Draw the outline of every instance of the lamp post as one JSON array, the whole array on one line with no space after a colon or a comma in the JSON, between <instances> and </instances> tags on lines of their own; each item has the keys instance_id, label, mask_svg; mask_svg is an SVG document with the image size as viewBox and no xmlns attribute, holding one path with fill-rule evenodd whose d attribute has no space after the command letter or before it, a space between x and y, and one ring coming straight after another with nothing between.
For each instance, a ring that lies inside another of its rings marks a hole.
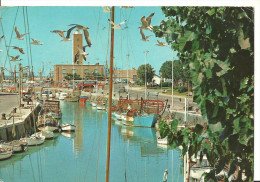
<instances>
[{"instance_id":1,"label":"lamp post","mask_svg":"<svg viewBox=\"0 0 260 182\"><path fill-rule=\"evenodd\" d=\"M147 85L146 87L147 81L147 71L146 66L147 62L146 64L147 60L147 54L150 52L148 51L143 52L145 53L145 99L147 99Z\"/></svg>"},{"instance_id":2,"label":"lamp post","mask_svg":"<svg viewBox=\"0 0 260 182\"><path fill-rule=\"evenodd\" d=\"M174 83L173 76L173 65L174 55L174 51L172 48L172 109L173 107L173 87Z\"/></svg>"},{"instance_id":3,"label":"lamp post","mask_svg":"<svg viewBox=\"0 0 260 182\"><path fill-rule=\"evenodd\" d=\"M159 72L160 76L160 80L161 88L161 94L162 92L162 72Z\"/></svg>"}]
</instances>

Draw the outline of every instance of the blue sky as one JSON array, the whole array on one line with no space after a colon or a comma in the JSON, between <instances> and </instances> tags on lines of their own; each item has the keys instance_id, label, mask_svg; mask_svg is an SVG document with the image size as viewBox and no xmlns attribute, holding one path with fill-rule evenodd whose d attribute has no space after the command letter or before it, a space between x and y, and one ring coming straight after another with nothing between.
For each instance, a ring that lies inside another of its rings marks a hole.
<instances>
[{"instance_id":1,"label":"blue sky","mask_svg":"<svg viewBox=\"0 0 260 182\"><path fill-rule=\"evenodd\" d=\"M28 7L30 37L40 41L45 44L40 46L31 45L33 64L36 76L43 63L45 67L45 74L52 68L54 64L72 64L72 41L68 42L61 42L59 35L49 32L52 30L69 30L69 24L78 24L89 27L90 38L92 43L92 47L85 49L89 54L85 63L95 64L97 61L101 64L105 64L107 55L108 41L108 32L109 22L108 24L109 13L104 13L102 7ZM166 40L156 38L152 32L144 30L145 35L152 35L149 42L145 42L141 41L141 36L138 28L141 24L140 20L142 16L148 16L155 11L151 25L159 25L162 19L165 19L160 7L136 7L129 9L122 9L116 6L115 11L115 23L119 23L126 19L128 28L121 30L115 30L115 46L114 51L115 61L115 66L121 69L126 69L126 55L130 53L129 62L129 68L137 67L145 63L145 58L144 51L148 50L147 63L152 65L158 74L161 66L164 61L172 59L172 53L170 47L160 47L156 46L157 40ZM16 50L10 49L9 55L15 56L19 54L22 59L21 63L28 66L28 59L26 39L22 40L17 40L14 32L11 40L11 35L13 27L16 13L18 7L5 7L0 9L0 17L2 17L2 22L7 43L12 40L10 45L22 47L26 53L22 55ZM20 33L24 33L25 31L23 11L23 7L19 7L17 18L15 24L18 28ZM4 65L6 58L6 49L3 39L0 44L0 49L4 51L0 53L0 64ZM5 67L10 70L8 57ZM3 33L1 27L0 29L0 37ZM108 64L109 62L109 52L108 50ZM83 45L87 44L84 39ZM19 63L10 63L13 65Z\"/></svg>"}]
</instances>

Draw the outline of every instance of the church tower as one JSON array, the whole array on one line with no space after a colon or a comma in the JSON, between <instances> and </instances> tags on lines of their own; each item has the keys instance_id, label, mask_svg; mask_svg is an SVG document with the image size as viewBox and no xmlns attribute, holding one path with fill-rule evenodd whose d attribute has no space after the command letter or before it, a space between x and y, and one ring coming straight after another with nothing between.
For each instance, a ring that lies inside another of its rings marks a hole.
<instances>
[{"instance_id":1,"label":"church tower","mask_svg":"<svg viewBox=\"0 0 260 182\"><path fill-rule=\"evenodd\" d=\"M81 32L77 30L77 32L76 30L73 34L73 54L72 63L75 64L79 65L83 65L83 57L80 55L78 59L79 60L75 60L75 56L78 52L79 51L78 48L82 49L83 47L83 36Z\"/></svg>"}]
</instances>

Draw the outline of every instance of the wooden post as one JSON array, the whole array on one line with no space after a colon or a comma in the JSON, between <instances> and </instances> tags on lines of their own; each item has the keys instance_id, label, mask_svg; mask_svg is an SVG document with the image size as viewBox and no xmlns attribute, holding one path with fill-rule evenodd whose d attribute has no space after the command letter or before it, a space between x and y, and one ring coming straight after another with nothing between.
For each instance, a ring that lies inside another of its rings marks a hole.
<instances>
[{"instance_id":1,"label":"wooden post","mask_svg":"<svg viewBox=\"0 0 260 182\"><path fill-rule=\"evenodd\" d=\"M106 172L106 182L109 182L110 158L110 154L111 136L111 120L112 114L111 116L112 102L113 84L113 61L114 55L113 57L114 51L114 30L111 25L111 41L110 58L110 73L109 96L109 103L108 120L108 129L107 146L107 155ZM114 21L114 6L112 6L111 19L113 23Z\"/></svg>"}]
</instances>

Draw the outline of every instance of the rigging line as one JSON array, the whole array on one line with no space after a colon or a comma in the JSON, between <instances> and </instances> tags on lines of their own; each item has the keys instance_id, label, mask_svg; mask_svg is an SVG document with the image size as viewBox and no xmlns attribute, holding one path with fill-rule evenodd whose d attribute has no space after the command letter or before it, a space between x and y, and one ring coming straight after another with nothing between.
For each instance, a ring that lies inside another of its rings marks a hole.
<instances>
[{"instance_id":1,"label":"rigging line","mask_svg":"<svg viewBox=\"0 0 260 182\"><path fill-rule=\"evenodd\" d=\"M29 38L29 42L31 38L30 37L30 30L29 26L30 28L29 23L28 13L28 9L26 6L26 11L27 21L28 31L29 35L28 33ZM33 75L33 70L32 57L31 44L29 44L30 52L31 63L32 69L32 73ZM34 80L34 77L32 74L33 78Z\"/></svg>"},{"instance_id":2,"label":"rigging line","mask_svg":"<svg viewBox=\"0 0 260 182\"><path fill-rule=\"evenodd\" d=\"M25 36L26 42L26 47L27 55L29 70L29 74L30 72L30 62L28 48L28 43L27 45L28 41L27 36ZM24 9L26 7L23 7L23 13L24 23L25 33L27 33L26 22L25 18L25 14Z\"/></svg>"},{"instance_id":3,"label":"rigging line","mask_svg":"<svg viewBox=\"0 0 260 182\"><path fill-rule=\"evenodd\" d=\"M15 25L18 12L19 8L19 7L18 5L15 17L12 31L11 36L9 43L9 45L10 46L12 39L14 29ZM9 47L7 49L6 59L5 60L4 67L5 67L7 59L9 55L9 51L10 47ZM11 61L9 59L10 70L12 71ZM2 32L3 30L3 25L2 27ZM4 39L6 40L5 36ZM2 26L2 21L1 24Z\"/></svg>"}]
</instances>

